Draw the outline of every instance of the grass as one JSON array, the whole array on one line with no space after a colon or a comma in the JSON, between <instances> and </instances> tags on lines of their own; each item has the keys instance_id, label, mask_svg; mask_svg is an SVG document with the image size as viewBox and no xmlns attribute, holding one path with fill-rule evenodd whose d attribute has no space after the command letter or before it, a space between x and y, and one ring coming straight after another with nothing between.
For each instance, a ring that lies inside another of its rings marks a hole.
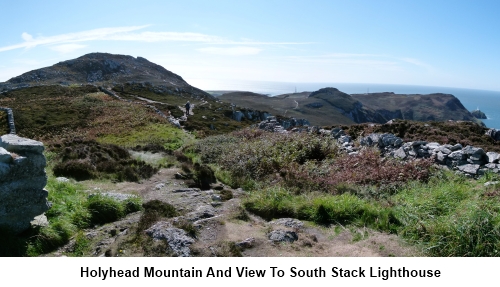
<instances>
[{"instance_id":1,"label":"grass","mask_svg":"<svg viewBox=\"0 0 500 287\"><path fill-rule=\"evenodd\" d=\"M290 217L306 220L325 225L333 224L361 228L368 227L376 230L395 233L415 245L421 246L425 253L431 256L474 256L499 256L500 246L500 191L495 188L485 188L481 183L450 172L439 172L428 182L411 181L391 196L383 200L361 198L352 194L330 195L318 192L298 195L284 188L276 186L253 191L243 202L245 209L269 220L273 218ZM354 240L364 239L365 234L355 234Z\"/></svg>"},{"instance_id":2,"label":"grass","mask_svg":"<svg viewBox=\"0 0 500 287\"><path fill-rule=\"evenodd\" d=\"M428 184L422 184L416 183L408 187L393 197L396 217L404 224L399 233L403 236L414 242L422 243L429 254L437 256L498 256L500 249L500 203L494 189L490 190L471 180L464 179L460 176L444 172L441 177L436 177Z\"/></svg>"},{"instance_id":3,"label":"grass","mask_svg":"<svg viewBox=\"0 0 500 287\"><path fill-rule=\"evenodd\" d=\"M383 206L378 203L362 199L350 194L334 195L321 194L321 193L297 195L283 188L277 187L270 188L252 192L243 202L243 206L248 210L269 220L274 218L287 217L291 217L315 222L321 224L353 224L359 226L368 226L376 229L388 231L393 231L396 223L394 216L389 208Z\"/></svg>"}]
</instances>

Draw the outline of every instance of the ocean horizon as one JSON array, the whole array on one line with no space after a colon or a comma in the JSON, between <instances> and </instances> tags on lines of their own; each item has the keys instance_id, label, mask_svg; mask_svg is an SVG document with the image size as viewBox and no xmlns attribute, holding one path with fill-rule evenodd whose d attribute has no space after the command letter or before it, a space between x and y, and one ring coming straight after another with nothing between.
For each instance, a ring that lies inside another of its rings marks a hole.
<instances>
[{"instance_id":1,"label":"ocean horizon","mask_svg":"<svg viewBox=\"0 0 500 287\"><path fill-rule=\"evenodd\" d=\"M383 92L393 92L397 94L427 94L438 93L451 94L458 98L465 108L471 111L478 109L485 113L488 119L482 120L488 128L493 128L500 129L500 91L495 91L446 87L429 86L407 85L381 84L361 83L296 83L276 82L254 81L233 81L231 82L226 82L216 89L206 89L209 90L228 90L249 91L274 96L282 94L307 91L312 92L327 87L332 87L348 94L378 93Z\"/></svg>"}]
</instances>

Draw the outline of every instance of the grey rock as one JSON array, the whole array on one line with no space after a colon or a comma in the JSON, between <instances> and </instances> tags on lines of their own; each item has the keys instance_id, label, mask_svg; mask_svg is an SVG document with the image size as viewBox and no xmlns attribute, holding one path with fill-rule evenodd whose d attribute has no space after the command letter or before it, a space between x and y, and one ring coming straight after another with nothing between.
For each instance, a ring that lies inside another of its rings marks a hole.
<instances>
[{"instance_id":1,"label":"grey rock","mask_svg":"<svg viewBox=\"0 0 500 287\"><path fill-rule=\"evenodd\" d=\"M232 118L233 119L237 121L240 122L244 116L244 114L240 111L235 111L234 113L233 111Z\"/></svg>"},{"instance_id":2,"label":"grey rock","mask_svg":"<svg viewBox=\"0 0 500 287\"><path fill-rule=\"evenodd\" d=\"M461 165L457 167L459 171L469 174L474 175L476 175L480 167L480 165L476 164L468 164L464 165Z\"/></svg>"},{"instance_id":3,"label":"grey rock","mask_svg":"<svg viewBox=\"0 0 500 287\"><path fill-rule=\"evenodd\" d=\"M405 152L403 147L401 147L394 152L394 157L400 159L404 159L408 156L407 155Z\"/></svg>"},{"instance_id":4,"label":"grey rock","mask_svg":"<svg viewBox=\"0 0 500 287\"><path fill-rule=\"evenodd\" d=\"M442 146L439 143L435 142L429 142L431 143L427 143L426 145L429 149L433 150Z\"/></svg>"},{"instance_id":5,"label":"grey rock","mask_svg":"<svg viewBox=\"0 0 500 287\"><path fill-rule=\"evenodd\" d=\"M462 149L462 150L464 154L465 154L474 160L480 160L483 156L487 155L486 154L483 149L474 147L472 146L468 146Z\"/></svg>"},{"instance_id":6,"label":"grey rock","mask_svg":"<svg viewBox=\"0 0 500 287\"><path fill-rule=\"evenodd\" d=\"M489 136L496 141L499 141L500 139L500 130L494 129L489 129L485 134Z\"/></svg>"},{"instance_id":7,"label":"grey rock","mask_svg":"<svg viewBox=\"0 0 500 287\"><path fill-rule=\"evenodd\" d=\"M69 182L70 180L68 178L64 177L57 177L56 180L58 182Z\"/></svg>"},{"instance_id":8,"label":"grey rock","mask_svg":"<svg viewBox=\"0 0 500 287\"><path fill-rule=\"evenodd\" d=\"M344 131L340 128L337 127L337 128L332 129L331 132L331 136L336 139L340 138L342 136L346 135Z\"/></svg>"},{"instance_id":9,"label":"grey rock","mask_svg":"<svg viewBox=\"0 0 500 287\"><path fill-rule=\"evenodd\" d=\"M197 210L191 212L185 215L188 220L193 222L202 219L210 218L215 216L216 212L216 211L213 206L207 205L202 205L197 208Z\"/></svg>"},{"instance_id":10,"label":"grey rock","mask_svg":"<svg viewBox=\"0 0 500 287\"><path fill-rule=\"evenodd\" d=\"M498 181L491 181L487 182L483 185L486 187L491 186L495 186L499 184L500 184L500 182Z\"/></svg>"},{"instance_id":11,"label":"grey rock","mask_svg":"<svg viewBox=\"0 0 500 287\"><path fill-rule=\"evenodd\" d=\"M348 143L352 141L350 140L352 140L350 136L346 135L341 136L339 139L338 137L338 142L342 144L344 143Z\"/></svg>"},{"instance_id":12,"label":"grey rock","mask_svg":"<svg viewBox=\"0 0 500 287\"><path fill-rule=\"evenodd\" d=\"M440 150L437 154L437 158L436 156L437 161L442 163L445 162L445 161L447 157L447 155L443 153Z\"/></svg>"},{"instance_id":13,"label":"grey rock","mask_svg":"<svg viewBox=\"0 0 500 287\"><path fill-rule=\"evenodd\" d=\"M461 150L463 147L461 144L458 143L456 144L450 148L449 148L452 152L455 151Z\"/></svg>"},{"instance_id":14,"label":"grey rock","mask_svg":"<svg viewBox=\"0 0 500 287\"><path fill-rule=\"evenodd\" d=\"M453 152L449 149L443 146L441 146L436 148L435 147L434 152L440 152L447 155L452 153Z\"/></svg>"},{"instance_id":15,"label":"grey rock","mask_svg":"<svg viewBox=\"0 0 500 287\"><path fill-rule=\"evenodd\" d=\"M305 224L301 221L297 219L291 218L282 218L269 222L272 224L277 225L281 225L287 227L301 229L304 225Z\"/></svg>"},{"instance_id":16,"label":"grey rock","mask_svg":"<svg viewBox=\"0 0 500 287\"><path fill-rule=\"evenodd\" d=\"M414 141L413 143L412 141L412 146L415 147L422 146L420 145L425 145L428 143L425 141Z\"/></svg>"},{"instance_id":17,"label":"grey rock","mask_svg":"<svg viewBox=\"0 0 500 287\"><path fill-rule=\"evenodd\" d=\"M486 168L491 169L495 169L499 168L499 165L497 165L499 164L489 163L485 165Z\"/></svg>"},{"instance_id":18,"label":"grey rock","mask_svg":"<svg viewBox=\"0 0 500 287\"><path fill-rule=\"evenodd\" d=\"M5 149L1 147L0 148L0 163L11 163L13 159L12 160L12 155Z\"/></svg>"},{"instance_id":19,"label":"grey rock","mask_svg":"<svg viewBox=\"0 0 500 287\"><path fill-rule=\"evenodd\" d=\"M463 151L461 150L457 150L459 151L455 151L449 154L448 157L452 159L452 160L456 160L457 161L461 160L465 158L465 155Z\"/></svg>"},{"instance_id":20,"label":"grey rock","mask_svg":"<svg viewBox=\"0 0 500 287\"><path fill-rule=\"evenodd\" d=\"M160 183L156 185L155 188L157 190L161 190L164 186L165 188L165 184L164 183Z\"/></svg>"},{"instance_id":21,"label":"grey rock","mask_svg":"<svg viewBox=\"0 0 500 287\"><path fill-rule=\"evenodd\" d=\"M187 235L186 231L178 228L172 227L170 223L161 221L162 222L158 222L151 227L145 231L147 235L156 240L165 240L174 253L175 254L180 257L188 257L191 255L191 251L189 247L194 243L194 239Z\"/></svg>"},{"instance_id":22,"label":"grey rock","mask_svg":"<svg viewBox=\"0 0 500 287\"><path fill-rule=\"evenodd\" d=\"M16 135L11 134L7 134L0 137L0 147L2 147L8 151L18 153L22 155L27 152L40 154L44 151L44 147L41 142L25 138L20 137Z\"/></svg>"},{"instance_id":23,"label":"grey rock","mask_svg":"<svg viewBox=\"0 0 500 287\"><path fill-rule=\"evenodd\" d=\"M498 163L500 158L500 154L499 154L495 152L487 152L486 154L488 158L488 162L491 163Z\"/></svg>"},{"instance_id":24,"label":"grey rock","mask_svg":"<svg viewBox=\"0 0 500 287\"><path fill-rule=\"evenodd\" d=\"M399 143L400 146L403 142L401 139L393 134L382 134L380 137L378 144L379 144L379 147L384 148L382 147L392 146L397 147Z\"/></svg>"},{"instance_id":25,"label":"grey rock","mask_svg":"<svg viewBox=\"0 0 500 287\"><path fill-rule=\"evenodd\" d=\"M31 223L31 226L38 227L45 227L49 225L49 223L47 217L46 218L45 214L40 214L42 215L35 216L33 220L29 223Z\"/></svg>"},{"instance_id":26,"label":"grey rock","mask_svg":"<svg viewBox=\"0 0 500 287\"><path fill-rule=\"evenodd\" d=\"M236 243L236 246L240 248L245 249L252 248L255 242L255 238L251 237Z\"/></svg>"},{"instance_id":27,"label":"grey rock","mask_svg":"<svg viewBox=\"0 0 500 287\"><path fill-rule=\"evenodd\" d=\"M297 240L298 240L298 236L296 232L283 230L277 229L279 230L274 230L269 233L268 234L268 238L272 241L276 243L281 242L287 242L291 243Z\"/></svg>"}]
</instances>

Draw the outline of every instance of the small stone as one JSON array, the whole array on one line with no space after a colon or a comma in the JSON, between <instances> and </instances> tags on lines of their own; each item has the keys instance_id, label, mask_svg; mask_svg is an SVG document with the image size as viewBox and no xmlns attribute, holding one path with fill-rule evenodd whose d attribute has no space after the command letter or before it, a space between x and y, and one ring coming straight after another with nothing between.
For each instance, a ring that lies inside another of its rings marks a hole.
<instances>
[{"instance_id":1,"label":"small stone","mask_svg":"<svg viewBox=\"0 0 500 287\"><path fill-rule=\"evenodd\" d=\"M253 247L253 246L255 242L255 238L251 237L239 242L237 242L236 245L238 247L245 249Z\"/></svg>"},{"instance_id":2,"label":"small stone","mask_svg":"<svg viewBox=\"0 0 500 287\"><path fill-rule=\"evenodd\" d=\"M498 181L489 181L488 183L487 181L484 185L485 187L498 185L500 182Z\"/></svg>"},{"instance_id":3,"label":"small stone","mask_svg":"<svg viewBox=\"0 0 500 287\"><path fill-rule=\"evenodd\" d=\"M64 177L57 177L56 180L58 182L69 182L70 180L68 178Z\"/></svg>"}]
</instances>

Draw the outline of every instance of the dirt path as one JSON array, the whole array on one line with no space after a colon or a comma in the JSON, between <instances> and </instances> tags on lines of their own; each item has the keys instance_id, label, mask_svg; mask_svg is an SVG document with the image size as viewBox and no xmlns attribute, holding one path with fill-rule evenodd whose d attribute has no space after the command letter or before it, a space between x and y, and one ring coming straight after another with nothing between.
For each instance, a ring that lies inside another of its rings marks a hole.
<instances>
[{"instance_id":1,"label":"dirt path","mask_svg":"<svg viewBox=\"0 0 500 287\"><path fill-rule=\"evenodd\" d=\"M241 245L241 255L255 257L304 256L350 257L393 256L417 256L421 255L416 248L407 245L396 236L367 229L347 228L340 226L323 227L309 222L301 222L299 226L286 226L282 223L270 222L249 213L248 219L242 220L242 209L239 203L246 193L240 189L232 189L217 183L214 188L231 190L235 198L225 201L220 201L217 196L221 192L214 189L206 191L188 188L184 180L174 178L181 169L171 168L161 170L151 178L140 183L124 182L115 184L108 182L83 181L89 192L113 192L139 195L145 201L156 199L172 204L191 221L198 231L196 240L190 247L193 256L230 256L228 244ZM95 250L88 256L145 256L141 252L124 244L141 216L135 213L122 220L88 231L87 235L93 238L99 238L92 250ZM272 232L294 232L298 238L293 242L276 242L269 239ZM67 246L52 255L62 255Z\"/></svg>"}]
</instances>

